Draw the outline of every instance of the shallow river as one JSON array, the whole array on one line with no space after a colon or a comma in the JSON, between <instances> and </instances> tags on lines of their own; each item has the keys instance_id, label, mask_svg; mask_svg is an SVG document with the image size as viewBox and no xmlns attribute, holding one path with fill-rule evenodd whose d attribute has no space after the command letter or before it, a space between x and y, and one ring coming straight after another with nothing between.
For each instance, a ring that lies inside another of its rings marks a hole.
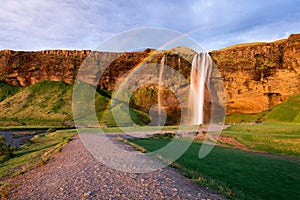
<instances>
[{"instance_id":1,"label":"shallow river","mask_svg":"<svg viewBox=\"0 0 300 200\"><path fill-rule=\"evenodd\" d=\"M44 130L25 130L27 131L21 130L14 130L10 131L0 131L0 136L4 136L6 140L6 144L18 147L24 144L35 135L37 134L41 134L47 132Z\"/></svg>"}]
</instances>

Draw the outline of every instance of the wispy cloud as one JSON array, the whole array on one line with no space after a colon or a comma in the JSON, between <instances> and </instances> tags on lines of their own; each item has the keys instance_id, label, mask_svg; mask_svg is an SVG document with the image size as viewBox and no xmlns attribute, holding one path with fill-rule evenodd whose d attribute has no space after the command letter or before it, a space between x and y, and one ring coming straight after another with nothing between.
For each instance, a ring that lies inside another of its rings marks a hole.
<instances>
[{"instance_id":1,"label":"wispy cloud","mask_svg":"<svg viewBox=\"0 0 300 200\"><path fill-rule=\"evenodd\" d=\"M256 0L249 1L235 0L190 0L186 1L176 0L169 0L165 1L155 0L150 1L142 0L137 1L131 0L124 1L120 0L50 0L28 0L24 1L18 0L1 0L0 5L0 49L17 49L28 50L51 49L95 49L100 42L120 32L135 28L153 26L173 29L184 33L193 32L189 35L209 50L220 48L240 42L248 42L258 40L271 40L286 37L286 33L300 32L300 23L297 22L300 16L300 9L298 5L298 0L289 0L285 1L277 0L272 1Z\"/></svg>"}]
</instances>

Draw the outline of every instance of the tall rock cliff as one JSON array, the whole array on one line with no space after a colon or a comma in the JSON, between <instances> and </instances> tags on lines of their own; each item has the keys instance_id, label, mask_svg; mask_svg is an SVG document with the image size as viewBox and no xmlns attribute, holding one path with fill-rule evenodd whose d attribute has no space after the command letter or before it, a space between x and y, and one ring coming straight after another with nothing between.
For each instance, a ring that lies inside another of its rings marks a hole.
<instances>
[{"instance_id":1,"label":"tall rock cliff","mask_svg":"<svg viewBox=\"0 0 300 200\"><path fill-rule=\"evenodd\" d=\"M216 51L211 52L211 55L219 69L222 75L226 90L227 106L227 112L256 113L266 110L277 104L281 103L290 97L300 93L300 34L293 34L287 39L266 43L256 43L239 45Z\"/></svg>"},{"instance_id":2,"label":"tall rock cliff","mask_svg":"<svg viewBox=\"0 0 300 200\"><path fill-rule=\"evenodd\" d=\"M218 68L221 73L226 91L227 105L227 113L237 112L246 113L258 113L284 101L289 97L300 93L300 34L293 34L288 39L267 43L255 43L238 45L215 51L210 53ZM28 86L44 80L63 81L69 84L73 84L79 67L91 52L88 50L79 51L61 50L48 50L32 52L4 50L0 52L0 81L13 85ZM152 54L154 50L146 49L145 51L124 53L118 54L117 59L112 62L109 67L102 76L99 83L100 89L113 90L115 83L126 73L140 63L147 57ZM159 63L163 55L166 55L168 61L166 64L174 68L181 73L189 80L191 63L173 51L164 52L152 57L146 62ZM170 98L165 102L173 108L174 114L178 108L171 104L176 101ZM117 53L100 52L101 56L111 57L115 57ZM95 79L87 74L86 79Z\"/></svg>"},{"instance_id":3,"label":"tall rock cliff","mask_svg":"<svg viewBox=\"0 0 300 200\"><path fill-rule=\"evenodd\" d=\"M13 85L28 86L44 80L63 81L69 84L72 84L77 71L79 67L83 61L90 52L89 50L76 51L74 50L47 50L35 52L14 51L10 50L4 50L0 52L0 80L6 83Z\"/></svg>"}]
</instances>

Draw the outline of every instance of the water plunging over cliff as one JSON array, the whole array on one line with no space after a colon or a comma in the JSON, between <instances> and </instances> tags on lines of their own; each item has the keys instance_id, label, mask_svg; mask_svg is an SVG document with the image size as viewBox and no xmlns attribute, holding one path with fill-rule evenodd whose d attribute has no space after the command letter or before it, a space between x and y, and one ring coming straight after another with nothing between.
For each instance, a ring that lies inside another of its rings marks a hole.
<instances>
[{"instance_id":1,"label":"water plunging over cliff","mask_svg":"<svg viewBox=\"0 0 300 200\"><path fill-rule=\"evenodd\" d=\"M163 89L159 88L162 86L159 86L158 91L158 125L163 125L162 122L162 104L161 97L162 99L162 94L161 90ZM164 67L166 64L166 56L164 55L161 60L160 65L161 63L160 67L159 80L159 84L163 85L162 82L163 84L163 79Z\"/></svg>"},{"instance_id":2,"label":"water plunging over cliff","mask_svg":"<svg viewBox=\"0 0 300 200\"><path fill-rule=\"evenodd\" d=\"M206 92L205 91L205 85L209 88L209 84L212 70L212 60L210 56L206 53L199 53L201 54L196 54L193 58L190 78L191 82L190 86L189 105L189 109L188 107L189 113L190 122L192 125L196 125L203 124L204 122L205 117L204 108L205 104L204 104Z\"/></svg>"}]
</instances>

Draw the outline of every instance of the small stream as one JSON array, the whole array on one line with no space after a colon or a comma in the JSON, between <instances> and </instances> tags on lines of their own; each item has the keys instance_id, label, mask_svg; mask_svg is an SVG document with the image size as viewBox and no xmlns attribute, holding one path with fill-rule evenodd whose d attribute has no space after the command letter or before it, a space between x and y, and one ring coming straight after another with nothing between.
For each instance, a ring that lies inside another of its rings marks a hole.
<instances>
[{"instance_id":1,"label":"small stream","mask_svg":"<svg viewBox=\"0 0 300 200\"><path fill-rule=\"evenodd\" d=\"M16 130L4 131L0 130L0 136L4 136L6 140L6 144L9 145L17 147L19 147L26 143L29 139L33 138L36 134L41 134L46 133L46 130Z\"/></svg>"}]
</instances>

